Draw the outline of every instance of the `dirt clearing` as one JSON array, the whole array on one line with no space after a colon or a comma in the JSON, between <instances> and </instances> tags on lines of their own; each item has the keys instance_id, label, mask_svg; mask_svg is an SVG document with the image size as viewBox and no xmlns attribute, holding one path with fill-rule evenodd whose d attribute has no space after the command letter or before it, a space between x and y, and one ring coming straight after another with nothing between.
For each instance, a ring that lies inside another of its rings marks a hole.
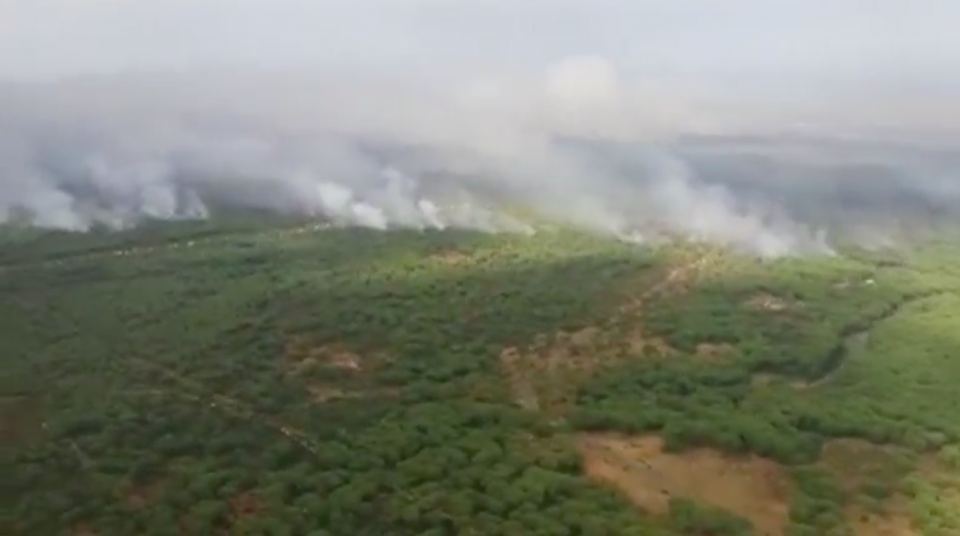
<instances>
[{"instance_id":1,"label":"dirt clearing","mask_svg":"<svg viewBox=\"0 0 960 536\"><path fill-rule=\"evenodd\" d=\"M665 515L669 513L669 501L671 497L685 498L725 510L750 521L760 536L781 536L789 523L790 484L788 476L781 466L774 461L754 456L729 456L711 449L697 449L681 453L669 453L664 450L664 441L658 436L631 437L614 434L590 434L581 436L578 441L587 477L617 488L638 507L652 514Z\"/></svg>"},{"instance_id":2,"label":"dirt clearing","mask_svg":"<svg viewBox=\"0 0 960 536\"><path fill-rule=\"evenodd\" d=\"M884 503L885 511L881 513L874 513L867 511L864 507L857 505L848 506L845 510L845 517L848 525L855 536L925 536L916 529L912 522L908 502L902 497L898 496Z\"/></svg>"}]
</instances>

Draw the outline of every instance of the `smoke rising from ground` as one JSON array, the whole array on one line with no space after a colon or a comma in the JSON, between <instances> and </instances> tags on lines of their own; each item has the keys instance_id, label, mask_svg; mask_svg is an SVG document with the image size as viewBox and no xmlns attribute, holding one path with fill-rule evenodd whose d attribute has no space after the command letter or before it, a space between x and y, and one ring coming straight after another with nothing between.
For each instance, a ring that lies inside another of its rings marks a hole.
<instances>
[{"instance_id":1,"label":"smoke rising from ground","mask_svg":"<svg viewBox=\"0 0 960 536\"><path fill-rule=\"evenodd\" d=\"M880 1L865 11L819 1L786 1L773 10L754 0L735 0L721 13L704 0L654 4L605 0L603 14L580 0L525 3L521 10L541 29L539 45L521 37L531 33L498 2L424 0L339 2L237 0L232 11L223 0L151 3L148 16L120 1L102 0L83 12L63 5L56 21L24 3L0 5L0 95L0 220L81 231L99 225L121 228L146 218L200 218L233 206L300 214L377 229L466 227L492 231L533 232L518 212L636 241L677 235L726 244L764 255L829 251L844 239L881 247L960 216L960 85L949 69L952 33L924 10ZM700 26L695 16L732 17L738 32L699 28L695 48L688 29ZM354 33L310 28L301 21L333 18ZM482 52L469 54L458 34L480 38ZM894 21L924 32L882 32ZM606 50L607 54L570 55L569 50ZM237 36L262 39L255 51ZM644 26L644 33L623 25L625 19ZM916 4L955 9L936 0Z\"/></svg>"},{"instance_id":2,"label":"smoke rising from ground","mask_svg":"<svg viewBox=\"0 0 960 536\"><path fill-rule=\"evenodd\" d=\"M829 251L837 235L888 242L901 224L927 223L960 210L958 149L917 137L892 138L889 132L863 129L860 140L787 129L781 119L743 105L734 109L657 94L623 79L613 63L598 57L572 57L535 76L416 85L417 81L371 80L283 74L110 77L38 84L9 84L0 89L0 107L6 111L0 124L0 219L28 221L42 227L84 230L94 225L129 226L144 218L201 218L215 207L248 207L310 215L375 229L468 227L494 231L531 231L529 226L505 214L514 209L628 239L639 240L672 233L741 247L765 255Z\"/></svg>"}]
</instances>

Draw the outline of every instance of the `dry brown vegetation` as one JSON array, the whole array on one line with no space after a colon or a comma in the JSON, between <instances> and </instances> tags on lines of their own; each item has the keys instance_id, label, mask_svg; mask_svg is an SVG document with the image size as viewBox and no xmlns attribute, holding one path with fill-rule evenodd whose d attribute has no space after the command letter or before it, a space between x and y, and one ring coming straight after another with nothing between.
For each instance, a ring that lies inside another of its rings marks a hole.
<instances>
[{"instance_id":1,"label":"dry brown vegetation","mask_svg":"<svg viewBox=\"0 0 960 536\"><path fill-rule=\"evenodd\" d=\"M611 434L582 435L578 442L587 476L617 489L644 511L658 515L669 514L671 497L685 498L723 509L750 521L760 535L777 536L782 535L789 521L790 484L786 473L778 463L758 456L729 456L711 449L697 449L681 453L665 452L663 439L656 436L629 437Z\"/></svg>"}]
</instances>

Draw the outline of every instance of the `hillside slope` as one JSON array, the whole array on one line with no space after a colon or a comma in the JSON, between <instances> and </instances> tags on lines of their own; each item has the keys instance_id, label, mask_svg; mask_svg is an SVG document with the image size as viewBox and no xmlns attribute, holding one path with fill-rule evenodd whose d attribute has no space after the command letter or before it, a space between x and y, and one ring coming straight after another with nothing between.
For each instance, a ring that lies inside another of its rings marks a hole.
<instances>
[{"instance_id":1,"label":"hillside slope","mask_svg":"<svg viewBox=\"0 0 960 536\"><path fill-rule=\"evenodd\" d=\"M182 223L119 233L8 238L1 250L0 350L5 374L0 431L12 465L12 534L44 534L485 535L850 535L960 535L960 275L960 248L935 243L896 253L847 252L840 256L759 261L697 244L647 248L560 229L528 236L448 231L370 231L254 221L228 224Z\"/></svg>"}]
</instances>

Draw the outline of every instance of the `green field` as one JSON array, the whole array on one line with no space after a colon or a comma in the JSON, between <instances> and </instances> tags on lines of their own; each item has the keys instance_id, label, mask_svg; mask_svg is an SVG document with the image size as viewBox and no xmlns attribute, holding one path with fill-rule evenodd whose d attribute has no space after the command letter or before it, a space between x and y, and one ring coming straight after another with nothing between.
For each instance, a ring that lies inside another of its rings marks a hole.
<instances>
[{"instance_id":1,"label":"green field","mask_svg":"<svg viewBox=\"0 0 960 536\"><path fill-rule=\"evenodd\" d=\"M930 242L891 252L844 251L841 255L761 261L699 244L642 247L567 230L544 231L533 236L303 227L303 222L239 218L198 223L153 224L120 233L59 234L7 229L0 239L0 354L3 360L1 431L10 514L0 532L25 535L264 535L801 536L955 536L960 534L960 245Z\"/></svg>"}]
</instances>

